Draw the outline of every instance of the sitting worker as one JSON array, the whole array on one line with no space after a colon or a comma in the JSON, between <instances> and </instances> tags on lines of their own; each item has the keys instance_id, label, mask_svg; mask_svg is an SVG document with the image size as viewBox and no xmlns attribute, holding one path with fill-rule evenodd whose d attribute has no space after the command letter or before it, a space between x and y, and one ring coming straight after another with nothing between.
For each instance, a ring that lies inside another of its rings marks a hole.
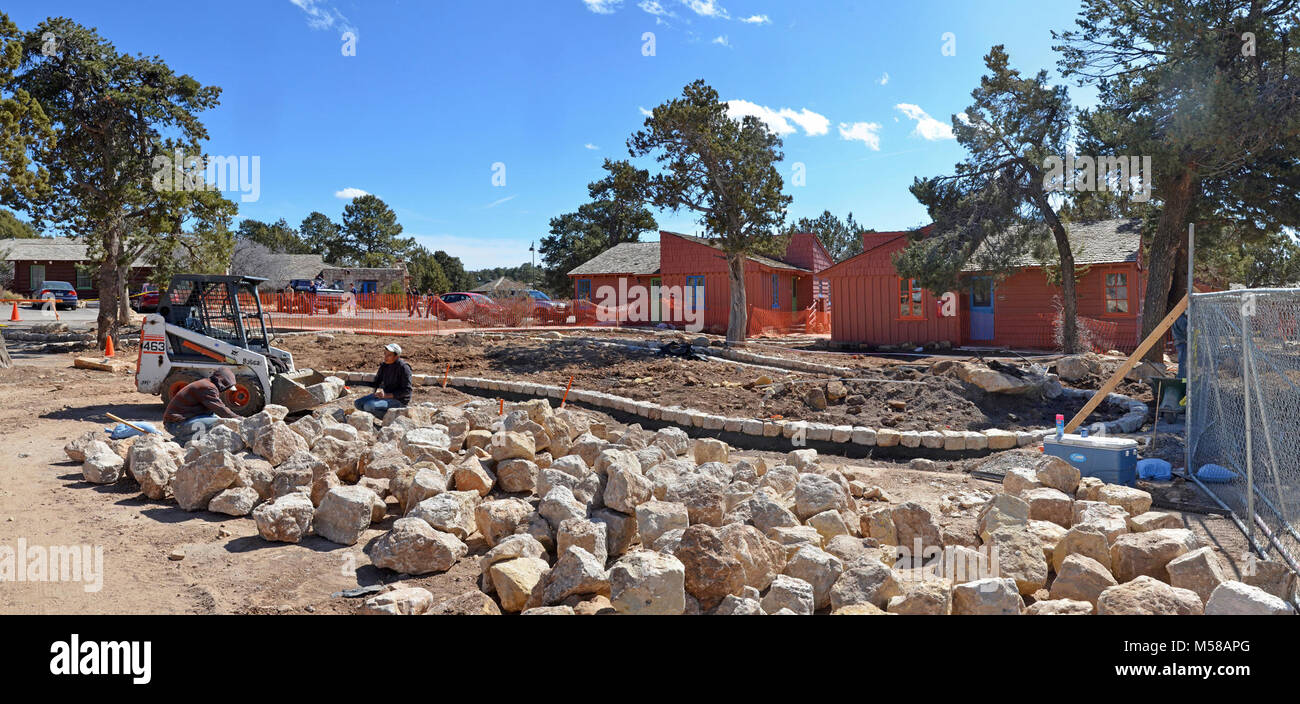
<instances>
[{"instance_id":1,"label":"sitting worker","mask_svg":"<svg viewBox=\"0 0 1300 704\"><path fill-rule=\"evenodd\" d=\"M371 386L377 389L374 393L357 399L354 404L357 409L368 412L382 420L388 409L404 407L410 402L412 391L412 372L408 363L400 358L402 350L398 344L392 343L385 346L384 361L379 367L373 382L360 382L361 384Z\"/></svg>"},{"instance_id":2,"label":"sitting worker","mask_svg":"<svg viewBox=\"0 0 1300 704\"><path fill-rule=\"evenodd\" d=\"M228 368L218 368L207 378L197 380L185 386L171 398L165 409L163 416L164 426L178 444L184 445L197 433L206 431L218 422L219 418L233 418L238 416L221 400L221 394L235 386L235 376Z\"/></svg>"}]
</instances>

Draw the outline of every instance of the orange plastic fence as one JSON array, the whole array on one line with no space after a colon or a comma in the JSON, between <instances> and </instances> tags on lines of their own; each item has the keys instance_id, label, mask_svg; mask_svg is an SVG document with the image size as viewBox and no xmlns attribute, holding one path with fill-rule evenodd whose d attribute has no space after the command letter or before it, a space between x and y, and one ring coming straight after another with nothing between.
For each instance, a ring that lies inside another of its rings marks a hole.
<instances>
[{"instance_id":1,"label":"orange plastic fence","mask_svg":"<svg viewBox=\"0 0 1300 704\"><path fill-rule=\"evenodd\" d=\"M448 304L436 296L397 294L322 294L277 292L260 295L269 326L278 329L353 332L398 335L426 335L473 328L512 328L585 326L690 328L704 319L702 310L689 309L681 300L665 297L657 303L646 301L619 306L605 306L586 299L539 302L532 299L492 299L490 305L470 299ZM749 335L826 334L830 331L829 313L809 310L786 312L750 308ZM240 304L251 309L251 296Z\"/></svg>"},{"instance_id":2,"label":"orange plastic fence","mask_svg":"<svg viewBox=\"0 0 1300 704\"><path fill-rule=\"evenodd\" d=\"M798 311L781 311L751 307L748 315L747 336L751 337L770 336L781 336L795 334L830 334L830 313L810 308Z\"/></svg>"}]
</instances>

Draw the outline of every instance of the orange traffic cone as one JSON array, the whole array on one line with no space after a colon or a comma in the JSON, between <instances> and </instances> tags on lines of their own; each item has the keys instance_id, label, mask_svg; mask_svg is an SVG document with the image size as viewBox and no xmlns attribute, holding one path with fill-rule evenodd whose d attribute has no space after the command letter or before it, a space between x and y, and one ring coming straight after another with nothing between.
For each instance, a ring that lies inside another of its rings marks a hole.
<instances>
[{"instance_id":1,"label":"orange traffic cone","mask_svg":"<svg viewBox=\"0 0 1300 704\"><path fill-rule=\"evenodd\" d=\"M105 357L114 357L115 355L114 345L112 337L111 336L106 336Z\"/></svg>"},{"instance_id":2,"label":"orange traffic cone","mask_svg":"<svg viewBox=\"0 0 1300 704\"><path fill-rule=\"evenodd\" d=\"M21 319L18 310L17 302L15 301L13 305L10 321L21 321Z\"/></svg>"}]
</instances>

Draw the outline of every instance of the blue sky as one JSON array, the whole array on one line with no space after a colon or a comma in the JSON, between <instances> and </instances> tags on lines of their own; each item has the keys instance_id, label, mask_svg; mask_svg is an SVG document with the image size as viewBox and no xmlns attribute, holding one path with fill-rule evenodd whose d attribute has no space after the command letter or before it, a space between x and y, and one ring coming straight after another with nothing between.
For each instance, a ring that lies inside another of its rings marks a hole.
<instances>
[{"instance_id":1,"label":"blue sky","mask_svg":"<svg viewBox=\"0 0 1300 704\"><path fill-rule=\"evenodd\" d=\"M948 173L963 154L946 130L952 114L967 107L989 46L1004 43L1017 69L1057 73L1049 30L1070 28L1079 5L1073 0L937 0L910 2L861 0L231 0L212 2L159 0L9 0L5 11L25 30L49 15L63 15L95 28L121 50L161 56L172 68L223 89L220 106L202 116L210 134L208 154L260 156L260 198L240 203L239 217L297 222L315 209L339 220L349 192L374 192L394 208L407 233L428 247L460 256L469 269L528 262L528 243L546 234L549 218L580 206L605 157L627 158L626 140L644 121L641 111L680 94L682 86L703 77L739 112L759 114L784 136L786 192L794 198L788 217L814 216L825 209L883 231L926 223L925 212L906 190L914 177ZM659 214L660 228L693 233L700 230L689 212ZM343 56L343 32L355 33L355 56ZM504 164L505 186L493 185L494 164ZM803 164L806 185L793 185L795 163ZM952 33L955 55L944 55L945 33ZM646 32L654 33L654 55L645 56ZM1088 103L1087 95L1071 87L1076 103Z\"/></svg>"}]
</instances>

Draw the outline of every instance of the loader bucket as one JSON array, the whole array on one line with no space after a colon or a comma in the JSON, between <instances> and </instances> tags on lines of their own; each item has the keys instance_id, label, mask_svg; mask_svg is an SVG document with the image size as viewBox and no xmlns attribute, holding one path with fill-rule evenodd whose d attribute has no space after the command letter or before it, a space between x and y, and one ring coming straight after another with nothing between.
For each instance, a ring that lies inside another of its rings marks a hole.
<instances>
[{"instance_id":1,"label":"loader bucket","mask_svg":"<svg viewBox=\"0 0 1300 704\"><path fill-rule=\"evenodd\" d=\"M285 406L291 412L306 410L333 401L346 393L342 381L334 377L329 377L329 382L325 376L311 369L305 369L274 376L272 380L271 389L271 403Z\"/></svg>"}]
</instances>

